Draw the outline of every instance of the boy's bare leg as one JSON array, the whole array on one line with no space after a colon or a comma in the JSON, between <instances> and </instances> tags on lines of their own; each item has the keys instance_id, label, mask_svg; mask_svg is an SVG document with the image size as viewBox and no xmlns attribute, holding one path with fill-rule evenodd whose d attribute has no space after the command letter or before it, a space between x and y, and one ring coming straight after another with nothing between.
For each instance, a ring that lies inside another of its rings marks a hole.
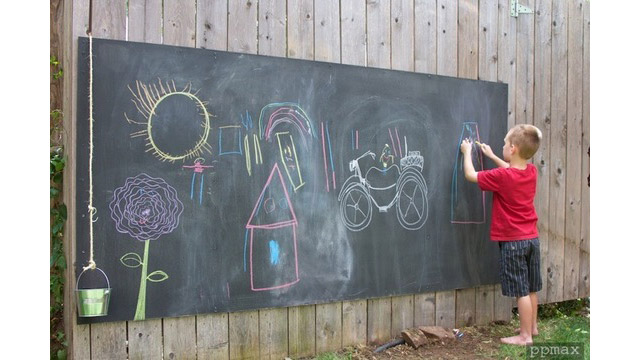
<instances>
[{"instance_id":1,"label":"boy's bare leg","mask_svg":"<svg viewBox=\"0 0 640 360\"><path fill-rule=\"evenodd\" d=\"M531 300L532 308L532 336L537 336L538 334L537 322L538 302L537 292L533 292L529 294ZM520 333L520 328L516 329L515 328L515 333L518 334Z\"/></svg>"},{"instance_id":2,"label":"boy's bare leg","mask_svg":"<svg viewBox=\"0 0 640 360\"><path fill-rule=\"evenodd\" d=\"M537 292L534 292L529 294L530 300L531 298L532 312L532 335L538 335L537 320L538 305L538 301Z\"/></svg>"},{"instance_id":3,"label":"boy's bare leg","mask_svg":"<svg viewBox=\"0 0 640 360\"><path fill-rule=\"evenodd\" d=\"M517 298L518 309L520 320L520 333L514 336L505 338L501 338L501 342L506 344L523 345L533 344L532 336L533 314L533 309L530 295Z\"/></svg>"}]
</instances>

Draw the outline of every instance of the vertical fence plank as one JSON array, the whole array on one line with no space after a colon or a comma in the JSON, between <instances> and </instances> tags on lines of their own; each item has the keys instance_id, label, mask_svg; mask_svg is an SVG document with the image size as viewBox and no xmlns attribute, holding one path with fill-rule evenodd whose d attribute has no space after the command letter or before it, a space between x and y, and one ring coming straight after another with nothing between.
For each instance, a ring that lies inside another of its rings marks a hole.
<instances>
[{"instance_id":1,"label":"vertical fence plank","mask_svg":"<svg viewBox=\"0 0 640 360\"><path fill-rule=\"evenodd\" d=\"M436 293L436 325L449 328L453 328L455 326L456 314L456 302L455 291L441 291Z\"/></svg>"},{"instance_id":2,"label":"vertical fence plank","mask_svg":"<svg viewBox=\"0 0 640 360\"><path fill-rule=\"evenodd\" d=\"M341 52L341 63L346 64L366 66L366 48L367 44L366 33L366 6L365 2L357 0L342 0L340 6L341 19L340 24ZM358 344L365 344L367 339L367 300L342 301L342 346L354 346Z\"/></svg>"},{"instance_id":3,"label":"vertical fence plank","mask_svg":"<svg viewBox=\"0 0 640 360\"><path fill-rule=\"evenodd\" d=\"M458 0L450 1L444 1L440 0L437 5L437 75L456 76L458 67L457 62L458 57L457 52L458 47L457 44Z\"/></svg>"},{"instance_id":4,"label":"vertical fence plank","mask_svg":"<svg viewBox=\"0 0 640 360\"><path fill-rule=\"evenodd\" d=\"M551 120L551 70L553 66L551 58L551 0L537 0L535 8L535 19L534 30L535 34L534 103L534 123L543 133L542 142L534 158L534 162L538 170L538 178L535 205L538 216L538 225L541 250L541 272L543 280L543 288L538 294L539 303L546 303L548 286L550 222L549 213L550 180Z\"/></svg>"},{"instance_id":5,"label":"vertical fence plank","mask_svg":"<svg viewBox=\"0 0 640 360\"><path fill-rule=\"evenodd\" d=\"M275 308L271 309L263 309L259 311L260 359L282 359L288 356L287 315L287 308Z\"/></svg>"},{"instance_id":6,"label":"vertical fence plank","mask_svg":"<svg viewBox=\"0 0 640 360\"><path fill-rule=\"evenodd\" d=\"M111 323L100 323L91 325L91 354L90 359L94 360L109 359L127 359L127 340L126 336L127 332L126 327L126 322L113 322Z\"/></svg>"},{"instance_id":7,"label":"vertical fence plank","mask_svg":"<svg viewBox=\"0 0 640 360\"><path fill-rule=\"evenodd\" d=\"M390 296L385 298L367 299L367 307L368 311L367 316L367 343L372 344L382 344L391 338L391 300Z\"/></svg>"},{"instance_id":8,"label":"vertical fence plank","mask_svg":"<svg viewBox=\"0 0 640 360\"><path fill-rule=\"evenodd\" d=\"M337 350L342 347L342 302L333 302L335 303L320 304L316 305L316 353L319 354L329 351Z\"/></svg>"},{"instance_id":9,"label":"vertical fence plank","mask_svg":"<svg viewBox=\"0 0 640 360\"><path fill-rule=\"evenodd\" d=\"M552 4L552 48L551 59L553 66L558 71L552 71L551 82L551 135L550 140L551 146L550 161L550 200L549 215L550 219L549 258L549 267L547 297L548 302L557 302L563 300L564 265L565 211L566 180L567 98L567 21L568 3L564 1L554 0Z\"/></svg>"},{"instance_id":10,"label":"vertical fence plank","mask_svg":"<svg viewBox=\"0 0 640 360\"><path fill-rule=\"evenodd\" d=\"M63 99L62 103L63 121L63 127L67 135L62 137L69 164L75 164L77 143L75 139L77 119L77 96L78 36L86 36L90 17L88 0L78 0L62 2L64 17L62 35L62 62L65 73L63 80ZM75 296L75 287L67 285L64 289L64 325L68 343L68 353L72 359L90 359L90 325L79 325L76 320L77 314L77 308ZM75 284L76 254L76 208L75 204L76 190L73 179L76 179L76 166L65 166L63 175L65 179L72 179L63 182L63 202L67 205L68 215L63 238L66 261L74 266L68 266L65 275L65 284Z\"/></svg>"},{"instance_id":11,"label":"vertical fence plank","mask_svg":"<svg viewBox=\"0 0 640 360\"><path fill-rule=\"evenodd\" d=\"M414 51L415 55L415 71L419 72L435 74L437 71L437 53L436 49L437 43L437 0L415 0L415 47Z\"/></svg>"},{"instance_id":12,"label":"vertical fence plank","mask_svg":"<svg viewBox=\"0 0 640 360\"><path fill-rule=\"evenodd\" d=\"M228 50L234 52L249 53L254 54L258 52L257 31L257 1L228 1Z\"/></svg>"},{"instance_id":13,"label":"vertical fence plank","mask_svg":"<svg viewBox=\"0 0 640 360\"><path fill-rule=\"evenodd\" d=\"M219 50L227 50L227 0L198 0L196 12L196 46L200 48Z\"/></svg>"},{"instance_id":14,"label":"vertical fence plank","mask_svg":"<svg viewBox=\"0 0 640 360\"><path fill-rule=\"evenodd\" d=\"M414 298L414 326L430 326L435 325L435 292L428 292L426 293L416 294Z\"/></svg>"},{"instance_id":15,"label":"vertical fence plank","mask_svg":"<svg viewBox=\"0 0 640 360\"><path fill-rule=\"evenodd\" d=\"M391 12L390 1L374 0L370 0L366 2L367 20L367 66L382 68L391 68L391 23L390 16ZM391 298L387 298L367 299L367 343L380 344L391 338Z\"/></svg>"},{"instance_id":16,"label":"vertical fence plank","mask_svg":"<svg viewBox=\"0 0 640 360\"><path fill-rule=\"evenodd\" d=\"M395 296L391 298L391 336L394 338L400 338L403 330L414 327L414 295L408 295L406 296Z\"/></svg>"},{"instance_id":17,"label":"vertical fence plank","mask_svg":"<svg viewBox=\"0 0 640 360\"><path fill-rule=\"evenodd\" d=\"M196 356L196 320L194 316L184 316L186 317L170 318L163 318L163 332L164 356L170 359L194 359Z\"/></svg>"},{"instance_id":18,"label":"vertical fence plank","mask_svg":"<svg viewBox=\"0 0 640 360\"><path fill-rule=\"evenodd\" d=\"M476 315L476 288L470 288L466 289L460 289L456 290L455 309L455 323L456 327L470 326L475 323Z\"/></svg>"},{"instance_id":19,"label":"vertical fence plank","mask_svg":"<svg viewBox=\"0 0 640 360\"><path fill-rule=\"evenodd\" d=\"M287 1L287 56L293 58L312 60L314 57L314 5L313 0L301 0L297 1Z\"/></svg>"},{"instance_id":20,"label":"vertical fence plank","mask_svg":"<svg viewBox=\"0 0 640 360\"><path fill-rule=\"evenodd\" d=\"M497 82L498 62L498 0L480 0L478 6L478 79L489 81ZM497 285L489 285L476 288L476 321L479 325L488 323L494 320L500 320L507 321L510 317L510 305L501 303L501 289L499 284ZM496 309L502 311L496 319ZM498 303L496 306L496 299Z\"/></svg>"},{"instance_id":21,"label":"vertical fence plank","mask_svg":"<svg viewBox=\"0 0 640 360\"><path fill-rule=\"evenodd\" d=\"M458 68L458 1L438 1L437 6L437 75L457 76ZM456 294L454 289L450 291L442 291L436 292L436 325L451 328L455 326L456 300Z\"/></svg>"},{"instance_id":22,"label":"vertical fence plank","mask_svg":"<svg viewBox=\"0 0 640 360\"><path fill-rule=\"evenodd\" d=\"M195 31L196 27L195 21L196 17L196 2L192 0L188 1L182 2L173 1L163 2L163 43L171 45L195 47L196 41ZM190 317L168 318L163 319L163 334L164 354L169 357L174 356L173 358L195 358L196 354L196 331L195 327L196 321L195 316L188 316Z\"/></svg>"},{"instance_id":23,"label":"vertical fence plank","mask_svg":"<svg viewBox=\"0 0 640 360\"><path fill-rule=\"evenodd\" d=\"M110 1L93 2L91 11L92 25L92 34L96 37L120 40L126 40L126 2L121 0L108 0ZM126 322L110 322L112 323L91 324L91 359L127 358L127 339ZM94 84L96 87L100 84Z\"/></svg>"},{"instance_id":24,"label":"vertical fence plank","mask_svg":"<svg viewBox=\"0 0 640 360\"><path fill-rule=\"evenodd\" d=\"M163 1L163 41L165 44L181 46L195 47L196 41L195 30L196 26L195 22L196 18L196 0L189 0L187 1Z\"/></svg>"},{"instance_id":25,"label":"vertical fence plank","mask_svg":"<svg viewBox=\"0 0 640 360\"><path fill-rule=\"evenodd\" d=\"M218 50L227 50L227 0L198 0L196 3L196 46L200 48ZM229 359L230 354L229 343L229 313L220 313L218 314L209 314L196 316L196 352L198 358L211 359Z\"/></svg>"},{"instance_id":26,"label":"vertical fence plank","mask_svg":"<svg viewBox=\"0 0 640 360\"><path fill-rule=\"evenodd\" d=\"M512 310L514 307L514 299L503 295L501 285L497 284L494 291L494 321L507 322L511 321L512 315Z\"/></svg>"},{"instance_id":27,"label":"vertical fence plank","mask_svg":"<svg viewBox=\"0 0 640 360\"><path fill-rule=\"evenodd\" d=\"M314 7L313 0L302 0L300 1L287 1L286 17L287 21L287 57L310 60L314 59ZM316 315L316 305L308 305L288 308L288 325L289 347L289 356L294 357L312 356L315 355L316 341L315 327Z\"/></svg>"},{"instance_id":28,"label":"vertical fence plank","mask_svg":"<svg viewBox=\"0 0 640 360\"><path fill-rule=\"evenodd\" d=\"M259 316L258 311L244 311L229 314L229 351L231 360L242 359L259 359L260 355L259 348L260 344L259 327Z\"/></svg>"},{"instance_id":29,"label":"vertical fence plank","mask_svg":"<svg viewBox=\"0 0 640 360\"><path fill-rule=\"evenodd\" d=\"M359 300L357 301L346 301L342 303L342 346L354 346L360 344L366 344L367 338L367 300Z\"/></svg>"},{"instance_id":30,"label":"vertical fence plank","mask_svg":"<svg viewBox=\"0 0 640 360\"><path fill-rule=\"evenodd\" d=\"M578 293L580 266L580 241L582 206L581 194L582 190L582 148L581 144L582 138L582 97L583 91L582 87L583 69L583 0L571 0L568 6L568 56L567 94L567 120L566 191L566 213L564 247L564 269L563 300L574 299L578 297Z\"/></svg>"},{"instance_id":31,"label":"vertical fence plank","mask_svg":"<svg viewBox=\"0 0 640 360\"><path fill-rule=\"evenodd\" d=\"M149 43L162 43L162 0L147 1L135 0L128 1L128 40ZM139 359L162 358L163 354L162 319L151 319L142 321L131 321L127 323L128 333L129 359Z\"/></svg>"},{"instance_id":32,"label":"vertical fence plank","mask_svg":"<svg viewBox=\"0 0 640 360\"><path fill-rule=\"evenodd\" d=\"M517 18L510 16L510 0L498 0L498 64L497 81L508 84L508 111L507 128L511 128L515 125L516 71L516 52L517 30ZM501 290L501 286L497 286L495 295L495 316L497 320L508 320L511 316L511 309L514 305L514 299L503 297Z\"/></svg>"},{"instance_id":33,"label":"vertical fence plank","mask_svg":"<svg viewBox=\"0 0 640 360\"><path fill-rule=\"evenodd\" d=\"M459 0L458 9L458 52L458 76L462 78L478 79L478 46L479 36L478 31L479 13L477 0ZM456 300L455 323L456 327L468 326L475 322L476 314L476 289L474 288L456 290Z\"/></svg>"},{"instance_id":34,"label":"vertical fence plank","mask_svg":"<svg viewBox=\"0 0 640 360\"><path fill-rule=\"evenodd\" d=\"M516 69L516 59L517 19L510 15L510 0L499 0L498 9L498 26L499 30L498 43L498 81L508 84L509 88L508 101L508 129L515 125L515 91Z\"/></svg>"},{"instance_id":35,"label":"vertical fence plank","mask_svg":"<svg viewBox=\"0 0 640 360\"><path fill-rule=\"evenodd\" d=\"M133 41L158 44L162 43L162 0L128 0L128 40Z\"/></svg>"},{"instance_id":36,"label":"vertical fence plank","mask_svg":"<svg viewBox=\"0 0 640 360\"><path fill-rule=\"evenodd\" d=\"M342 0L340 3L340 13L341 18L340 27L341 49L341 63L346 64L364 66L366 65L366 48L367 44L366 29L366 5L364 1L354 0Z\"/></svg>"},{"instance_id":37,"label":"vertical fence plank","mask_svg":"<svg viewBox=\"0 0 640 360\"><path fill-rule=\"evenodd\" d=\"M391 5L391 68L396 70L413 71L414 67L414 0L394 0Z\"/></svg>"},{"instance_id":38,"label":"vertical fence plank","mask_svg":"<svg viewBox=\"0 0 640 360\"><path fill-rule=\"evenodd\" d=\"M257 2L253 1L228 1L228 51L254 54L258 52L257 29L258 12L257 9ZM244 358L257 359L260 355L259 316L259 311L247 311L229 314L229 337L230 359L246 359Z\"/></svg>"},{"instance_id":39,"label":"vertical fence plank","mask_svg":"<svg viewBox=\"0 0 640 360\"><path fill-rule=\"evenodd\" d=\"M414 56L414 0L396 0L391 2L391 68L395 70L413 71L415 67ZM391 337L396 338L402 337L400 333L404 329L413 327L414 321L414 295L406 295L404 296L395 296L391 298Z\"/></svg>"},{"instance_id":40,"label":"vertical fence plank","mask_svg":"<svg viewBox=\"0 0 640 360\"><path fill-rule=\"evenodd\" d=\"M341 58L340 33L340 5L338 1L316 1L314 7L314 48L315 60L320 61L339 63Z\"/></svg>"},{"instance_id":41,"label":"vertical fence plank","mask_svg":"<svg viewBox=\"0 0 640 360\"><path fill-rule=\"evenodd\" d=\"M580 255L580 268L579 297L586 297L590 295L590 189L588 179L590 172L590 157L588 152L590 148L590 2L587 1L584 5L583 36L584 37L583 56L583 91L582 95L583 103L582 158L582 205L581 228Z\"/></svg>"},{"instance_id":42,"label":"vertical fence plank","mask_svg":"<svg viewBox=\"0 0 640 360\"><path fill-rule=\"evenodd\" d=\"M125 40L126 38L126 1L122 0L106 0L102 1L92 2L92 33L94 37L110 39Z\"/></svg>"},{"instance_id":43,"label":"vertical fence plank","mask_svg":"<svg viewBox=\"0 0 640 360\"><path fill-rule=\"evenodd\" d=\"M259 3L258 14L258 50L260 54L272 56L286 57L286 0L264 0ZM287 356L289 351L288 334L288 312L287 308L279 308L275 309L264 309L259 311L260 325L260 359L281 359Z\"/></svg>"},{"instance_id":44,"label":"vertical fence plank","mask_svg":"<svg viewBox=\"0 0 640 360\"><path fill-rule=\"evenodd\" d=\"M302 357L315 355L316 339L315 333L316 327L315 323L316 319L316 305L309 305L305 306L292 307L288 308L288 324L289 346L289 357Z\"/></svg>"},{"instance_id":45,"label":"vertical fence plank","mask_svg":"<svg viewBox=\"0 0 640 360\"><path fill-rule=\"evenodd\" d=\"M228 313L220 313L218 314L197 315L196 320L196 330L197 358L202 359L229 359L229 317Z\"/></svg>"},{"instance_id":46,"label":"vertical fence plank","mask_svg":"<svg viewBox=\"0 0 640 360\"><path fill-rule=\"evenodd\" d=\"M315 1L314 6L314 59L318 61L334 62L338 63L341 61L340 30L340 4L336 1ZM320 304L316 305L316 353L319 354L325 352L339 349L341 347L342 335L342 305L339 301L334 303Z\"/></svg>"},{"instance_id":47,"label":"vertical fence plank","mask_svg":"<svg viewBox=\"0 0 640 360\"><path fill-rule=\"evenodd\" d=\"M91 342L90 325L77 325L73 331L72 336L67 338L73 338L68 344L70 350L68 353L71 359L91 359ZM66 334L68 337L68 332Z\"/></svg>"},{"instance_id":48,"label":"vertical fence plank","mask_svg":"<svg viewBox=\"0 0 640 360\"><path fill-rule=\"evenodd\" d=\"M516 97L515 122L519 124L533 124L533 89L534 83L533 79L534 71L534 16L532 14L519 17L517 21L516 76L515 85L516 83ZM530 8L534 8L534 0L521 1L521 4Z\"/></svg>"},{"instance_id":49,"label":"vertical fence plank","mask_svg":"<svg viewBox=\"0 0 640 360\"><path fill-rule=\"evenodd\" d=\"M497 81L498 39L498 29L496 25L498 22L498 0L479 0L479 38L478 51L479 55L478 76L479 80L493 81Z\"/></svg>"},{"instance_id":50,"label":"vertical fence plank","mask_svg":"<svg viewBox=\"0 0 640 360\"><path fill-rule=\"evenodd\" d=\"M162 334L162 319L150 319L152 320L136 321L132 321L128 322L128 333L129 359L157 359L162 358L163 351Z\"/></svg>"},{"instance_id":51,"label":"vertical fence plank","mask_svg":"<svg viewBox=\"0 0 640 360\"><path fill-rule=\"evenodd\" d=\"M259 54L282 57L286 57L286 0L263 0L259 2L258 29L258 46Z\"/></svg>"},{"instance_id":52,"label":"vertical fence plank","mask_svg":"<svg viewBox=\"0 0 640 360\"><path fill-rule=\"evenodd\" d=\"M391 64L391 42L390 19L390 2L379 0L368 0L367 4L367 66L381 68L390 68Z\"/></svg>"},{"instance_id":53,"label":"vertical fence plank","mask_svg":"<svg viewBox=\"0 0 640 360\"><path fill-rule=\"evenodd\" d=\"M484 286L480 286L476 288L476 311L475 324L480 325L485 325L491 323L494 319L494 311L495 285L486 285Z\"/></svg>"},{"instance_id":54,"label":"vertical fence plank","mask_svg":"<svg viewBox=\"0 0 640 360\"><path fill-rule=\"evenodd\" d=\"M478 43L479 39L478 28L479 17L478 0L459 0L458 25L458 76L463 78L474 79L478 79L478 65L479 61L478 54Z\"/></svg>"}]
</instances>

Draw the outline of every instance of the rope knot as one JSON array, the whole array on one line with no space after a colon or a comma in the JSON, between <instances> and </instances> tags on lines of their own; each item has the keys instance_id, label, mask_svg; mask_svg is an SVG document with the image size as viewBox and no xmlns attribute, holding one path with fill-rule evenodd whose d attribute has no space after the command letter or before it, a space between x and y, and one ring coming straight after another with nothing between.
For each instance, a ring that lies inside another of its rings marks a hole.
<instances>
[{"instance_id":1,"label":"rope knot","mask_svg":"<svg viewBox=\"0 0 640 360\"><path fill-rule=\"evenodd\" d=\"M90 270L88 269L95 270L96 268L96 263L92 260L90 260L88 265L84 267L83 266L83 270Z\"/></svg>"}]
</instances>

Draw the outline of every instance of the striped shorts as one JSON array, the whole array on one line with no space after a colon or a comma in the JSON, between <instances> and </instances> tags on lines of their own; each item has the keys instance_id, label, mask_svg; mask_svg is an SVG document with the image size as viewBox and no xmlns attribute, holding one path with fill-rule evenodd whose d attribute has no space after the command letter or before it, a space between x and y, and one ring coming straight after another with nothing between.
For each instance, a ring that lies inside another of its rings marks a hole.
<instances>
[{"instance_id":1,"label":"striped shorts","mask_svg":"<svg viewBox=\"0 0 640 360\"><path fill-rule=\"evenodd\" d=\"M513 297L521 297L529 295L529 293L540 291L542 288L542 280L540 270L540 250L539 239L512 241L499 241L500 253L500 271L502 291L502 295Z\"/></svg>"}]
</instances>

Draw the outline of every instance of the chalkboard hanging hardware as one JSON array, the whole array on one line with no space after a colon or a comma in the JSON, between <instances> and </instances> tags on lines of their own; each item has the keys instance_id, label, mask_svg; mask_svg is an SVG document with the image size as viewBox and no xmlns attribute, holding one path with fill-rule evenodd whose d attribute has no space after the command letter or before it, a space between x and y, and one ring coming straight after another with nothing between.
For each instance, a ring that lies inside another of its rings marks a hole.
<instances>
[{"instance_id":1,"label":"chalkboard hanging hardware","mask_svg":"<svg viewBox=\"0 0 640 360\"><path fill-rule=\"evenodd\" d=\"M532 9L518 3L518 0L512 0L510 1L511 7L511 16L514 17L518 17L520 13L521 14L528 14L533 13Z\"/></svg>"},{"instance_id":2,"label":"chalkboard hanging hardware","mask_svg":"<svg viewBox=\"0 0 640 360\"><path fill-rule=\"evenodd\" d=\"M93 223L97 221L94 217L97 211L93 204L93 171L92 167L93 161L93 125L94 121L93 116L93 37L89 31L89 134L89 147L90 151L89 158L89 203L88 207L89 217L89 226L90 256L88 265L83 267L83 270L77 278L76 289L78 312L79 317L90 317L103 316L107 315L109 301L111 290L109 280L104 271L97 267L94 260L93 237ZM92 288L80 289L79 286L80 279L87 270L97 270L105 277L107 284L107 288Z\"/></svg>"}]
</instances>

